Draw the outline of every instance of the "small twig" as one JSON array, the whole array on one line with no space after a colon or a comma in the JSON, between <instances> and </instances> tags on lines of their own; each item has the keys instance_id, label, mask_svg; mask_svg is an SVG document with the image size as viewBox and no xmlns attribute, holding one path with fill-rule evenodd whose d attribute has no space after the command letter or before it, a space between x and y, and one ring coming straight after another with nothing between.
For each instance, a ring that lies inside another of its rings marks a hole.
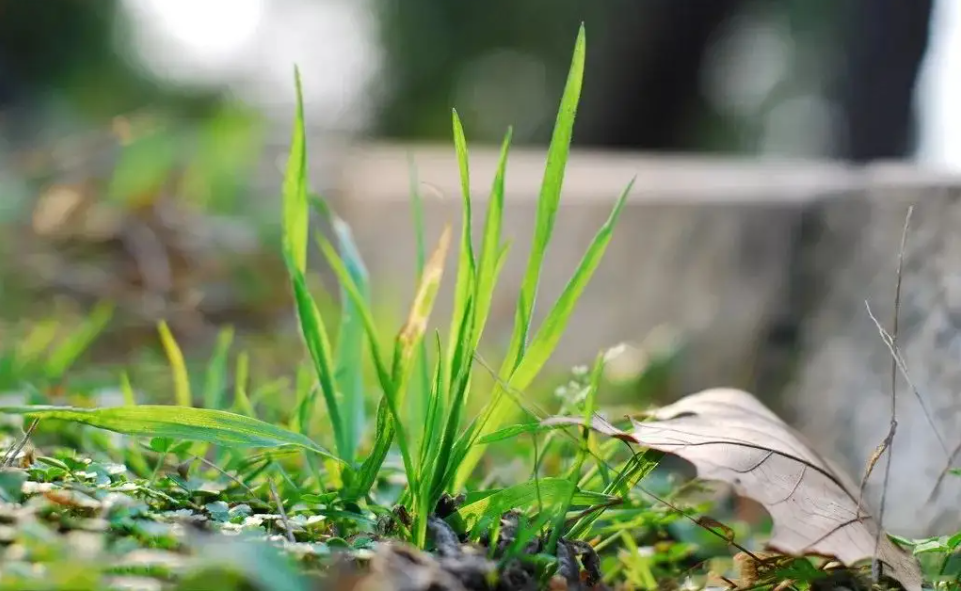
<instances>
[{"instance_id":1,"label":"small twig","mask_svg":"<svg viewBox=\"0 0 961 591\"><path fill-rule=\"evenodd\" d=\"M904 359L899 347L894 343L893 338L883 327L871 311L869 306L866 301L868 313L872 320L875 324L883 340L887 346L895 362L900 373L907 383L920 405L927 421L938 441L946 457L950 457L946 443L937 428L932 418L932 415L918 389L913 382L908 373Z\"/></svg>"},{"instance_id":2,"label":"small twig","mask_svg":"<svg viewBox=\"0 0 961 591\"><path fill-rule=\"evenodd\" d=\"M875 552L872 561L872 577L875 583L879 582L882 572L877 550L880 545L892 459L891 449L897 430L898 423L896 414L897 400L897 381L898 365L896 360L892 358L890 377L891 400L889 430L883 441L874 451L868 463L860 487L857 512L860 516L864 491L868 480L876 464L885 451L888 451L884 471L879 508L877 531L875 535ZM891 342L891 349L898 350L899 321L903 272L903 263L907 237L914 206L910 206L906 212L898 254ZM870 308L865 301L869 314Z\"/></svg>"},{"instance_id":3,"label":"small twig","mask_svg":"<svg viewBox=\"0 0 961 591\"><path fill-rule=\"evenodd\" d=\"M686 518L702 529L723 540L728 544L738 550L744 553L759 563L763 564L767 561L760 557L730 538L710 527L705 526L700 521L669 501L660 497L654 493L639 485L635 485L637 489L661 503L680 515Z\"/></svg>"},{"instance_id":4,"label":"small twig","mask_svg":"<svg viewBox=\"0 0 961 591\"><path fill-rule=\"evenodd\" d=\"M941 471L929 496L926 502L926 504L934 500L938 493L941 485L951 469L954 462L961 451L961 443L960 441L952 451L943 470Z\"/></svg>"},{"instance_id":5,"label":"small twig","mask_svg":"<svg viewBox=\"0 0 961 591\"><path fill-rule=\"evenodd\" d=\"M39 419L34 419L28 427L20 441L15 446L10 449L3 459L0 468L5 468L12 464L12 463L25 446L27 442L39 423Z\"/></svg>"},{"instance_id":6,"label":"small twig","mask_svg":"<svg viewBox=\"0 0 961 591\"><path fill-rule=\"evenodd\" d=\"M199 461L218 472L246 490L252 496L256 497L256 493L245 483L237 477L229 473L225 470L216 465L216 464L205 458L191 454L192 458Z\"/></svg>"},{"instance_id":7,"label":"small twig","mask_svg":"<svg viewBox=\"0 0 961 591\"><path fill-rule=\"evenodd\" d=\"M282 502L280 498L273 480L269 481L271 493L278 508L286 534L287 540L292 543L294 543L295 539Z\"/></svg>"}]
</instances>

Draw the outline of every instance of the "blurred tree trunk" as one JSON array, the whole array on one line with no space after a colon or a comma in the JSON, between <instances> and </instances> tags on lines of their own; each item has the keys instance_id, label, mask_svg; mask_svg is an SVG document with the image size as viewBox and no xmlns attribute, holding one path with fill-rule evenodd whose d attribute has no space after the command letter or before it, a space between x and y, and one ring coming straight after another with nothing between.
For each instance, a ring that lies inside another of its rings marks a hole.
<instances>
[{"instance_id":1,"label":"blurred tree trunk","mask_svg":"<svg viewBox=\"0 0 961 591\"><path fill-rule=\"evenodd\" d=\"M717 31L743 4L742 0L649 0L641 2L621 3L616 10L609 11L608 21L600 34L590 35L584 103L576 141L583 145L651 151L693 151L699 148L695 124L696 114L707 108L699 89L701 71L708 51Z\"/></svg>"},{"instance_id":2,"label":"blurred tree trunk","mask_svg":"<svg viewBox=\"0 0 961 591\"><path fill-rule=\"evenodd\" d=\"M905 157L913 151L915 122L913 104L914 90L919 70L928 45L933 0L854 0L846 3L843 51L846 67L842 77L837 100L842 113L843 129L840 149L837 156L857 162Z\"/></svg>"},{"instance_id":3,"label":"blurred tree trunk","mask_svg":"<svg viewBox=\"0 0 961 591\"><path fill-rule=\"evenodd\" d=\"M705 63L717 34L726 21L752 3L742 0L650 0L620 6L610 14L602 35L593 36L587 71L589 75L577 138L579 145L652 151L701 151L703 147L697 126L710 109L699 88ZM841 67L840 83L828 93L840 112L839 142L834 153L828 155L860 162L884 158L902 158L911 154L914 122L912 102L917 75L926 51L933 0L840 0L832 6L839 19L835 31ZM786 10L790 2L779 2Z\"/></svg>"}]
</instances>

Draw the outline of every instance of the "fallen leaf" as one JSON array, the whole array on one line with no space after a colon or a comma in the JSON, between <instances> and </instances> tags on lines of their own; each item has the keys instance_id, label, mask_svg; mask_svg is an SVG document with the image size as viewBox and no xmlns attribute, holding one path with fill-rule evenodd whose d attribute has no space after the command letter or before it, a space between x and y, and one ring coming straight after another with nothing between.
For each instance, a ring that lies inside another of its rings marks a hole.
<instances>
[{"instance_id":1,"label":"fallen leaf","mask_svg":"<svg viewBox=\"0 0 961 591\"><path fill-rule=\"evenodd\" d=\"M733 389L710 389L686 397L652 413L654 421L635 422L633 431L626 433L597 418L592 426L597 431L678 456L694 464L701 479L730 482L740 495L757 500L771 515L774 525L769 547L784 554L829 556L849 565L874 557L878 528L877 521L863 510L858 515L858 487L841 469L815 452L801 436L749 393ZM921 573L917 561L883 534L877 546L877 557L889 567L889 573L909 591L921 591ZM565 422L581 424L578 418L557 417L544 421L549 424Z\"/></svg>"}]
</instances>

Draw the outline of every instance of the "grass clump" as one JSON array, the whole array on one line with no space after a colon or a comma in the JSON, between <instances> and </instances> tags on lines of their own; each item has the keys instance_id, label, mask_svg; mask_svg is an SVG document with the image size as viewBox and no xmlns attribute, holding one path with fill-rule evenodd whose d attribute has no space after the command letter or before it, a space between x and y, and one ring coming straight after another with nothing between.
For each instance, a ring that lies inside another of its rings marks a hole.
<instances>
[{"instance_id":1,"label":"grass clump","mask_svg":"<svg viewBox=\"0 0 961 591\"><path fill-rule=\"evenodd\" d=\"M0 383L28 392L20 403L0 406L7 434L0 483L0 539L6 546L0 589L206 588L308 589L317 580L348 586L360 576L372 588L465 589L596 588L615 583L631 589L678 585L694 573L707 574L703 561L727 550L735 532L693 528L684 518L710 505L705 499L687 502L682 489L655 472L662 455L580 429L545 425L533 385L555 349L580 296L603 257L631 186L629 182L539 327L532 322L541 269L553 233L584 72L585 32L580 28L547 156L529 258L517 301L512 337L478 415L468 416L468 399L477 392L478 350L509 246L501 234L511 131L504 136L478 247L471 232L474 212L466 135L455 110L452 115L453 139L462 181L462 217L459 237L448 226L428 249L419 198L413 190L419 278L405 322L385 347L385 327L375 320L368 274L346 223L310 192L299 72L295 77L298 101L283 192L283 252L306 361L290 368L294 380L255 380L256 357L245 349L235 354L233 330L223 330L201 380L191 376L174 334L161 322L158 335L170 367L174 405L138 404L138 394L127 374L98 384L118 390L124 404L91 404L89 396L68 407L58 394L68 370L110 318L106 305L57 346L41 327L0 358ZM551 414L593 418L609 357L605 352L590 367L575 371ZM752 584L773 587L790 578L797 588L809 587L823 572L801 559L754 568ZM329 315L308 281L310 253L317 250L340 281L340 317ZM442 276L455 272L452 313L446 333L428 331ZM479 461L495 447L502 474L478 471ZM327 219L332 236L310 235L311 212ZM955 548L953 539L916 542L915 552ZM518 409L523 420L505 424ZM407 580L418 580L421 587L402 587Z\"/></svg>"}]
</instances>

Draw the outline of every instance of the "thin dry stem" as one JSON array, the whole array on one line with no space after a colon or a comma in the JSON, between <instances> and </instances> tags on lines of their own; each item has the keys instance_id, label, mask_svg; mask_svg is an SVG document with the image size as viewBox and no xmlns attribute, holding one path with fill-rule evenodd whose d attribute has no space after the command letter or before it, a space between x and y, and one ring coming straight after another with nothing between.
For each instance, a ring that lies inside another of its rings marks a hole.
<instances>
[{"instance_id":1,"label":"thin dry stem","mask_svg":"<svg viewBox=\"0 0 961 591\"><path fill-rule=\"evenodd\" d=\"M946 443L937 428L932 418L932 415L918 389L913 382L908 373L904 359L899 347L894 342L893 338L881 324L871 311L870 306L866 303L869 315L876 326L891 354L899 372L902 376L921 406L923 412L927 421L938 441L947 458L950 456Z\"/></svg>"},{"instance_id":2,"label":"thin dry stem","mask_svg":"<svg viewBox=\"0 0 961 591\"><path fill-rule=\"evenodd\" d=\"M877 555L877 548L879 547L883 530L883 522L886 505L888 485L890 477L891 459L892 454L891 450L898 426L896 410L897 402L897 380L898 364L896 359L892 358L890 377L891 398L889 430L881 444L877 447L869 460L861 483L858 502L858 514L860 514L865 486L876 464L885 451L888 451L884 471L878 517L878 526L875 538L875 555L872 561L872 576L875 583L879 582L882 572L882 564ZM892 327L891 348L897 351L899 331L899 319L901 303L901 292L903 273L903 263L907 237L914 208L910 205L906 214L898 254L898 258ZM869 305L865 302L868 312L877 325L877 321L871 314Z\"/></svg>"},{"instance_id":3,"label":"thin dry stem","mask_svg":"<svg viewBox=\"0 0 961 591\"><path fill-rule=\"evenodd\" d=\"M950 471L958 455L961 454L961 443L960 441L952 451L943 470L941 471L929 496L926 503L931 503L937 495L944 480Z\"/></svg>"},{"instance_id":4,"label":"thin dry stem","mask_svg":"<svg viewBox=\"0 0 961 591\"><path fill-rule=\"evenodd\" d=\"M252 496L256 496L256 493L245 483L237 477L231 474L206 458L191 454L192 458L199 461L209 467L212 468L238 485L246 490Z\"/></svg>"},{"instance_id":5,"label":"thin dry stem","mask_svg":"<svg viewBox=\"0 0 961 591\"><path fill-rule=\"evenodd\" d=\"M39 419L34 419L28 427L20 441L8 451L0 464L0 468L5 468L12 464L12 463L20 452L25 446L33 432L39 424Z\"/></svg>"}]
</instances>

